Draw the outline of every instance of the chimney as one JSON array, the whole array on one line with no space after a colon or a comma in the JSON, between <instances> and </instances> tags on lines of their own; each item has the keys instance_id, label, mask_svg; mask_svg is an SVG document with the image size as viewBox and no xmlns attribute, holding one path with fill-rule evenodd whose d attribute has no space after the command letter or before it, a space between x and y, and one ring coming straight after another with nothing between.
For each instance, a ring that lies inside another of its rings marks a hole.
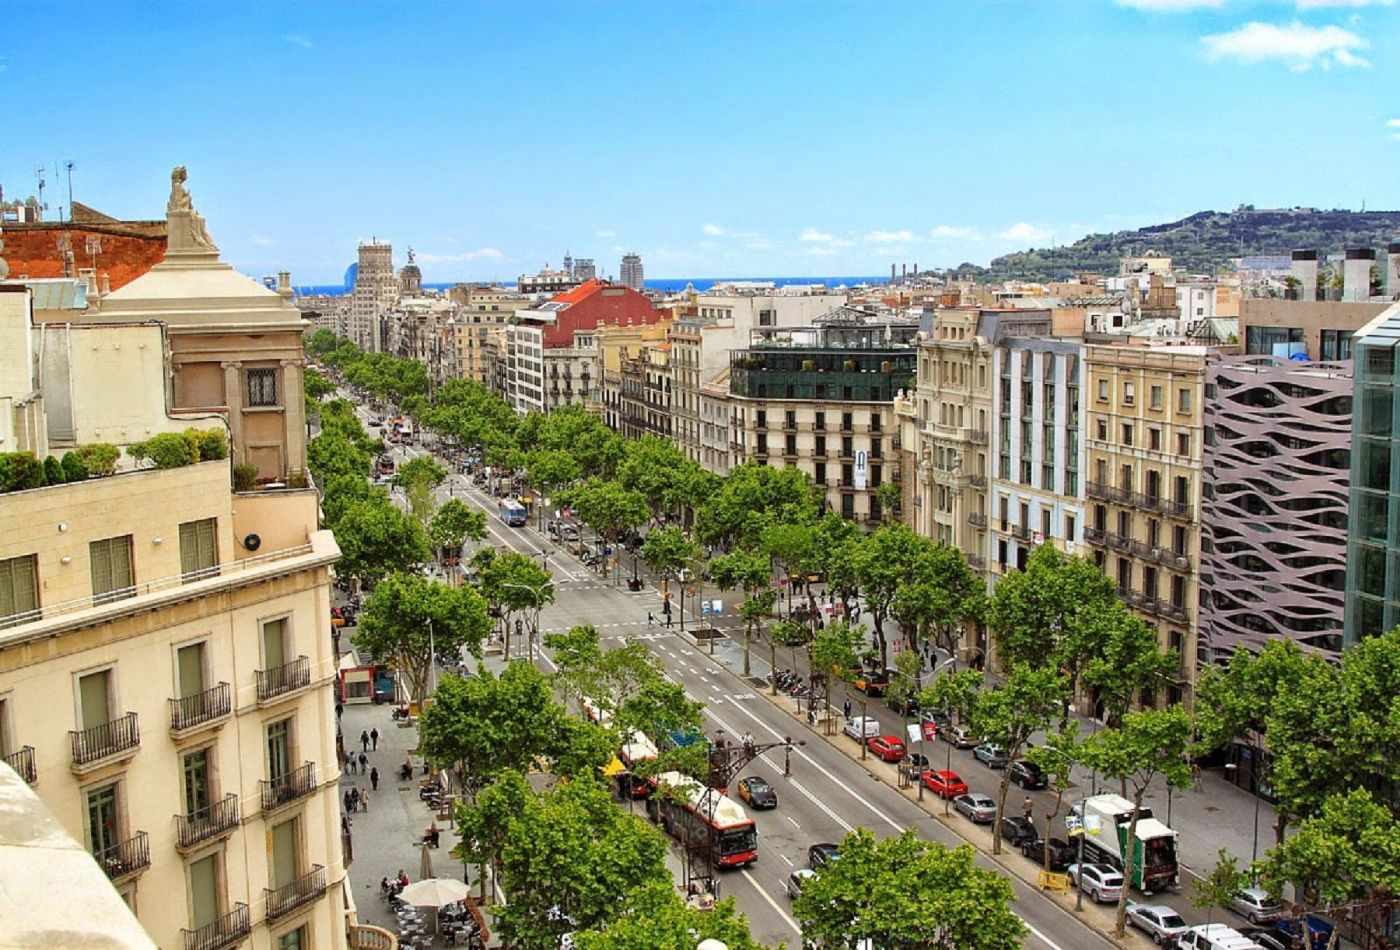
<instances>
[{"instance_id":1,"label":"chimney","mask_svg":"<svg viewBox=\"0 0 1400 950\"><path fill-rule=\"evenodd\" d=\"M100 285L101 295L105 296L111 293L110 278L109 274L106 272L102 272L100 279Z\"/></svg>"},{"instance_id":2,"label":"chimney","mask_svg":"<svg viewBox=\"0 0 1400 950\"><path fill-rule=\"evenodd\" d=\"M86 286L88 295L96 297L98 289L96 271L91 268L80 268L78 272L78 277Z\"/></svg>"},{"instance_id":3,"label":"chimney","mask_svg":"<svg viewBox=\"0 0 1400 950\"><path fill-rule=\"evenodd\" d=\"M276 293L284 298L289 299L293 296L293 292L290 282L290 273L286 270L282 270L278 272L278 283Z\"/></svg>"},{"instance_id":4,"label":"chimney","mask_svg":"<svg viewBox=\"0 0 1400 950\"><path fill-rule=\"evenodd\" d=\"M891 283L895 282L896 278L896 266L893 262L891 265Z\"/></svg>"},{"instance_id":5,"label":"chimney","mask_svg":"<svg viewBox=\"0 0 1400 950\"><path fill-rule=\"evenodd\" d=\"M1345 251L1343 278L1343 299L1350 301L1364 301L1370 298L1370 280L1371 270L1376 258L1376 251L1371 248L1352 248Z\"/></svg>"},{"instance_id":6,"label":"chimney","mask_svg":"<svg viewBox=\"0 0 1400 950\"><path fill-rule=\"evenodd\" d=\"M1387 262L1385 287L1387 294L1394 298L1400 295L1400 242L1391 242L1387 247Z\"/></svg>"},{"instance_id":7,"label":"chimney","mask_svg":"<svg viewBox=\"0 0 1400 950\"><path fill-rule=\"evenodd\" d=\"M1314 302L1317 298L1318 252L1314 249L1294 250L1292 254L1291 275L1300 283L1295 292L1297 295L1295 299Z\"/></svg>"}]
</instances>

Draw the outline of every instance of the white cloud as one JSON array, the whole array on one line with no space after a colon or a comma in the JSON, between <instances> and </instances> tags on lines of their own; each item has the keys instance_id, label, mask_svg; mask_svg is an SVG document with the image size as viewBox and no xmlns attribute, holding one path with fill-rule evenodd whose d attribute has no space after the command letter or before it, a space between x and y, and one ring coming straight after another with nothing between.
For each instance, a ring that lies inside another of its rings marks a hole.
<instances>
[{"instance_id":1,"label":"white cloud","mask_svg":"<svg viewBox=\"0 0 1400 950\"><path fill-rule=\"evenodd\" d=\"M300 34L282 34L281 39L286 43L306 49L314 48L314 44L306 37Z\"/></svg>"},{"instance_id":2,"label":"white cloud","mask_svg":"<svg viewBox=\"0 0 1400 950\"><path fill-rule=\"evenodd\" d=\"M1233 31L1202 37L1208 60L1230 59L1249 64L1272 60L1282 60L1292 71L1306 71L1316 65L1328 70L1333 64L1345 67L1369 68L1370 62L1352 52L1368 47L1367 41L1355 33L1337 26L1313 27L1295 21L1283 26L1252 21Z\"/></svg>"},{"instance_id":3,"label":"white cloud","mask_svg":"<svg viewBox=\"0 0 1400 950\"><path fill-rule=\"evenodd\" d=\"M755 240L748 242L745 246L747 249L765 251L774 249L774 244L766 240Z\"/></svg>"},{"instance_id":4,"label":"white cloud","mask_svg":"<svg viewBox=\"0 0 1400 950\"><path fill-rule=\"evenodd\" d=\"M701 226L702 233L711 237L719 237L724 236L727 232L720 226L710 223L706 223Z\"/></svg>"},{"instance_id":5,"label":"white cloud","mask_svg":"<svg viewBox=\"0 0 1400 950\"><path fill-rule=\"evenodd\" d=\"M1177 13L1209 8L1214 9L1223 6L1223 0L1114 0L1118 5L1148 12Z\"/></svg>"},{"instance_id":6,"label":"white cloud","mask_svg":"<svg viewBox=\"0 0 1400 950\"><path fill-rule=\"evenodd\" d=\"M977 230L969 227L954 226L941 224L936 226L929 231L930 237L934 239L948 239L981 240L981 235Z\"/></svg>"},{"instance_id":7,"label":"white cloud","mask_svg":"<svg viewBox=\"0 0 1400 950\"><path fill-rule=\"evenodd\" d=\"M609 229L599 229L595 231L595 236L599 238L614 238L618 235L616 231Z\"/></svg>"},{"instance_id":8,"label":"white cloud","mask_svg":"<svg viewBox=\"0 0 1400 950\"><path fill-rule=\"evenodd\" d=\"M798 240L804 242L832 243L836 237L831 233L823 232L810 228L806 228L800 234Z\"/></svg>"},{"instance_id":9,"label":"white cloud","mask_svg":"<svg viewBox=\"0 0 1400 950\"><path fill-rule=\"evenodd\" d=\"M493 260L501 260L504 256L500 250L490 247L485 247L474 250L464 252L448 254L437 254L429 252L415 252L415 259L428 263L463 262L482 259Z\"/></svg>"},{"instance_id":10,"label":"white cloud","mask_svg":"<svg viewBox=\"0 0 1400 950\"><path fill-rule=\"evenodd\" d=\"M273 239L261 234L254 233L249 236L249 241L253 244L261 246L269 246L275 243Z\"/></svg>"},{"instance_id":11,"label":"white cloud","mask_svg":"<svg viewBox=\"0 0 1400 950\"><path fill-rule=\"evenodd\" d=\"M833 256L837 252L832 248L820 246L814 246L805 249L805 253L812 256Z\"/></svg>"},{"instance_id":12,"label":"white cloud","mask_svg":"<svg viewBox=\"0 0 1400 950\"><path fill-rule=\"evenodd\" d=\"M1400 118L1393 118L1386 121L1386 127L1400 129Z\"/></svg>"},{"instance_id":13,"label":"white cloud","mask_svg":"<svg viewBox=\"0 0 1400 950\"><path fill-rule=\"evenodd\" d=\"M864 235L865 242L885 244L903 242L912 242L916 240L912 232L905 230L894 231L882 230L875 230Z\"/></svg>"},{"instance_id":14,"label":"white cloud","mask_svg":"<svg viewBox=\"0 0 1400 950\"><path fill-rule=\"evenodd\" d=\"M1009 241L1026 242L1032 243L1042 241L1052 236L1053 230L1022 221L1014 224L997 234L998 238Z\"/></svg>"}]
</instances>

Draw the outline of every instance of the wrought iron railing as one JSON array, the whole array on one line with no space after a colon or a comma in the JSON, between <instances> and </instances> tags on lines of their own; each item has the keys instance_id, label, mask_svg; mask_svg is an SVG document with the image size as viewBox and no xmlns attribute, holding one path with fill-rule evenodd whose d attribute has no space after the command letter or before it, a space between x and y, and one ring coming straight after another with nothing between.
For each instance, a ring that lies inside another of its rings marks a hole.
<instances>
[{"instance_id":1,"label":"wrought iron railing","mask_svg":"<svg viewBox=\"0 0 1400 950\"><path fill-rule=\"evenodd\" d=\"M974 526L986 528L988 522L986 514L974 513L976 512L968 514L968 522Z\"/></svg>"},{"instance_id":2,"label":"wrought iron railing","mask_svg":"<svg viewBox=\"0 0 1400 950\"><path fill-rule=\"evenodd\" d=\"M237 827L240 823L238 794L231 793L222 799L189 813L177 815L177 843L179 848L187 848Z\"/></svg>"},{"instance_id":3,"label":"wrought iron railing","mask_svg":"<svg viewBox=\"0 0 1400 950\"><path fill-rule=\"evenodd\" d=\"M310 761L301 766L273 780L259 780L261 806L263 811L268 811L312 794L316 788L315 764Z\"/></svg>"},{"instance_id":4,"label":"wrought iron railing","mask_svg":"<svg viewBox=\"0 0 1400 950\"><path fill-rule=\"evenodd\" d=\"M137 713L129 712L120 718L82 730L69 730L73 765L82 765L138 747L140 742Z\"/></svg>"},{"instance_id":5,"label":"wrought iron railing","mask_svg":"<svg viewBox=\"0 0 1400 950\"><path fill-rule=\"evenodd\" d=\"M248 904L235 903L233 909L216 920L194 930L182 929L184 950L223 950L240 942L250 934L251 927Z\"/></svg>"},{"instance_id":6,"label":"wrought iron railing","mask_svg":"<svg viewBox=\"0 0 1400 950\"><path fill-rule=\"evenodd\" d=\"M170 699L171 729L176 732L192 728L207 722L227 716L231 711L231 695L228 682L221 682L215 686L190 696Z\"/></svg>"},{"instance_id":7,"label":"wrought iron railing","mask_svg":"<svg viewBox=\"0 0 1400 950\"><path fill-rule=\"evenodd\" d=\"M263 670L256 670L258 700L262 701L306 687L310 682L310 662L308 657L303 655L283 665Z\"/></svg>"},{"instance_id":8,"label":"wrought iron railing","mask_svg":"<svg viewBox=\"0 0 1400 950\"><path fill-rule=\"evenodd\" d=\"M148 840L147 833L139 831L132 837L94 854L96 861L111 880L116 882L144 870L150 863Z\"/></svg>"},{"instance_id":9,"label":"wrought iron railing","mask_svg":"<svg viewBox=\"0 0 1400 950\"><path fill-rule=\"evenodd\" d=\"M33 746L25 746L5 756L4 761L27 783L33 786L37 781L37 771L34 759L35 751Z\"/></svg>"},{"instance_id":10,"label":"wrought iron railing","mask_svg":"<svg viewBox=\"0 0 1400 950\"><path fill-rule=\"evenodd\" d=\"M326 891L326 880L324 866L314 864L312 870L289 883L277 888L264 888L266 915L269 920L281 917L301 906L317 899Z\"/></svg>"}]
</instances>

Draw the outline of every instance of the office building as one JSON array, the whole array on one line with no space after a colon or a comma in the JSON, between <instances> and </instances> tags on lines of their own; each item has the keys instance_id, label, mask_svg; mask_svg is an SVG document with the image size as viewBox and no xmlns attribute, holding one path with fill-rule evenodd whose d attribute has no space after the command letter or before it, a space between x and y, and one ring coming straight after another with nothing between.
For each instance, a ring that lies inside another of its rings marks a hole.
<instances>
[{"instance_id":1,"label":"office building","mask_svg":"<svg viewBox=\"0 0 1400 950\"><path fill-rule=\"evenodd\" d=\"M349 322L349 339L365 352L384 352L385 346L382 313L399 299L401 283L394 273L392 245L374 240L358 246L358 263L350 305Z\"/></svg>"},{"instance_id":2,"label":"office building","mask_svg":"<svg viewBox=\"0 0 1400 950\"><path fill-rule=\"evenodd\" d=\"M640 256L634 253L630 253L623 256L620 267L619 278L619 283L639 293L645 290L643 266Z\"/></svg>"}]
</instances>

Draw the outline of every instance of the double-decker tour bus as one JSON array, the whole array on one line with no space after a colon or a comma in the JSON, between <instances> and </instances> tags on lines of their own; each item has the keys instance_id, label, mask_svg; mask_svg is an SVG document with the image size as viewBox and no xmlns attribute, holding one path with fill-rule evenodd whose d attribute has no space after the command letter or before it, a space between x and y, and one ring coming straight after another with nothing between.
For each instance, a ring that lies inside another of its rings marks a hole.
<instances>
[{"instance_id":1,"label":"double-decker tour bus","mask_svg":"<svg viewBox=\"0 0 1400 950\"><path fill-rule=\"evenodd\" d=\"M737 803L693 778L678 772L664 772L654 778L659 792L651 798L649 808L654 807L656 816L664 829L679 840L689 849L710 855L710 863L717 868L738 868L754 863L758 858L756 824Z\"/></svg>"},{"instance_id":2,"label":"double-decker tour bus","mask_svg":"<svg viewBox=\"0 0 1400 950\"><path fill-rule=\"evenodd\" d=\"M656 787L654 778L637 774L637 770L643 763L656 761L659 752L654 742L643 732L632 731L622 746L618 758L627 770L626 789L632 798L644 798L652 794Z\"/></svg>"}]
</instances>

